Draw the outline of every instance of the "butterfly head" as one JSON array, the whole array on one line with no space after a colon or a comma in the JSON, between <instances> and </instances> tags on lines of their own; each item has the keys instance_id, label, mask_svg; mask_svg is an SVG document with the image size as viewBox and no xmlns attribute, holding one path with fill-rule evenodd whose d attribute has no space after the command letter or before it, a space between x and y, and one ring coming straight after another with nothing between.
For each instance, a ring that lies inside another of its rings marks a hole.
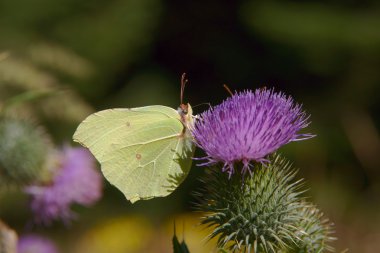
<instances>
[{"instance_id":1,"label":"butterfly head","mask_svg":"<svg viewBox=\"0 0 380 253\"><path fill-rule=\"evenodd\" d=\"M192 120L193 113L192 108L189 103L185 104L181 104L178 108L178 112L181 118L182 123L187 126L189 126L189 123L192 122L193 118Z\"/></svg>"}]
</instances>

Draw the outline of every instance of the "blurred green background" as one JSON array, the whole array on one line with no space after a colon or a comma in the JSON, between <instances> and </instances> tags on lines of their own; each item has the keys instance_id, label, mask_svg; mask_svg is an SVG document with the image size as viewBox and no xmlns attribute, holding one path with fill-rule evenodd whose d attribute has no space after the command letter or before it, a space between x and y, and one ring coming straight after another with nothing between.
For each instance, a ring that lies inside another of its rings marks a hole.
<instances>
[{"instance_id":1,"label":"blurred green background","mask_svg":"<svg viewBox=\"0 0 380 253\"><path fill-rule=\"evenodd\" d=\"M8 98L26 91L37 91L44 95L19 108L19 113L32 112L51 134L58 145L69 142L77 125L92 111L114 107L134 107L156 104L166 105L176 108L179 104L180 75L187 72L189 80L185 93L185 101L189 101L197 114L208 108L208 103L217 104L229 95L221 86L226 83L233 90L253 89L265 86L275 88L293 96L311 115L312 124L307 131L317 134L316 138L298 143L291 143L280 150L300 169L299 176L306 179L310 197L336 225L336 236L340 239L334 244L339 251L349 248L350 252L380 252L380 138L380 2L375 0L285 1L225 1L99 0L0 0L0 100L4 102ZM107 184L103 199L93 208L76 208L79 217L69 228L59 223L49 228L32 227L27 225L31 217L25 197L17 191L2 193L0 197L0 217L19 232L37 231L54 239L64 252L170 252L173 219L181 226L176 231L188 241L192 252L210 252L210 242L205 250L202 232L197 232L197 214L191 214L191 192L201 185L197 179L204 173L201 168L194 166L184 184L169 197L131 204L114 188Z\"/></svg>"}]
</instances>

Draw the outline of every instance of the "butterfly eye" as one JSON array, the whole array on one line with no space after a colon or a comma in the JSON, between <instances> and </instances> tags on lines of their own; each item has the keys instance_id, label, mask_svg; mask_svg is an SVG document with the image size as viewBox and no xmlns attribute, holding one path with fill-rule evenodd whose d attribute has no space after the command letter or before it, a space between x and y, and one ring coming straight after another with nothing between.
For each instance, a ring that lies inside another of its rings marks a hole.
<instances>
[{"instance_id":1,"label":"butterfly eye","mask_svg":"<svg viewBox=\"0 0 380 253\"><path fill-rule=\"evenodd\" d=\"M183 104L181 104L178 108L178 113L183 115L187 115L188 113L188 106Z\"/></svg>"}]
</instances>

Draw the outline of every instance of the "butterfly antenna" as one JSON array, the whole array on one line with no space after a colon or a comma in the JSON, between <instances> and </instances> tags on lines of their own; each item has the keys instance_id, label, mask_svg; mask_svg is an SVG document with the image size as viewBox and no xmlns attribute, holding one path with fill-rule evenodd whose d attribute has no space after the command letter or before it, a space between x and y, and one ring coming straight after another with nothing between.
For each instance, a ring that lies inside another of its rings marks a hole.
<instances>
[{"instance_id":1,"label":"butterfly antenna","mask_svg":"<svg viewBox=\"0 0 380 253\"><path fill-rule=\"evenodd\" d=\"M223 86L232 97L233 95L233 94L229 87L225 84L223 84Z\"/></svg>"},{"instance_id":2,"label":"butterfly antenna","mask_svg":"<svg viewBox=\"0 0 380 253\"><path fill-rule=\"evenodd\" d=\"M181 77L181 87L180 100L182 105L183 103L183 97L185 85L187 84L188 80L187 78L186 80L186 73L183 73Z\"/></svg>"},{"instance_id":3,"label":"butterfly antenna","mask_svg":"<svg viewBox=\"0 0 380 253\"><path fill-rule=\"evenodd\" d=\"M203 105L208 105L211 109L211 104L209 103L199 103L201 104L197 104L191 107L193 108L193 109Z\"/></svg>"}]
</instances>

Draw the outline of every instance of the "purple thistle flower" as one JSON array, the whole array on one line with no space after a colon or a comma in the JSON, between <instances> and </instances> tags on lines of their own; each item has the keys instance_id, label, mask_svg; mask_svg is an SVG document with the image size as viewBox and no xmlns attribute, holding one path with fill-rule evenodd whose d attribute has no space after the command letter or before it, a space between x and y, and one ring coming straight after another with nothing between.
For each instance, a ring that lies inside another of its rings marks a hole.
<instances>
[{"instance_id":1,"label":"purple thistle flower","mask_svg":"<svg viewBox=\"0 0 380 253\"><path fill-rule=\"evenodd\" d=\"M50 224L52 220L61 219L66 223L75 216L70 208L73 203L89 206L99 200L102 194L102 178L100 172L95 167L95 162L91 154L85 148L77 148L65 147L60 154L60 164L57 170L54 178L50 185L36 186L28 186L25 191L32 197L30 205L35 217L35 221L38 223Z\"/></svg>"},{"instance_id":2,"label":"purple thistle flower","mask_svg":"<svg viewBox=\"0 0 380 253\"><path fill-rule=\"evenodd\" d=\"M58 253L58 249L57 248L53 242L43 237L36 235L27 235L20 237L20 238L18 242L17 251L19 253Z\"/></svg>"},{"instance_id":3,"label":"purple thistle flower","mask_svg":"<svg viewBox=\"0 0 380 253\"><path fill-rule=\"evenodd\" d=\"M297 141L307 139L315 136L310 134L298 134L297 132L309 124L308 120L309 116L302 110L301 105L295 103L291 97L287 97L281 92L277 93L272 90L258 89L254 92L248 91L237 93L220 104L204 112L198 116L191 131L195 139L196 144L206 152L207 156L203 158L209 161L199 165L212 165L220 162L224 164L223 171L227 171L231 176L234 171L234 163L238 162L242 162L243 166L242 173L250 170L251 162L270 162L265 157L278 149L279 147L292 141Z\"/></svg>"}]
</instances>

